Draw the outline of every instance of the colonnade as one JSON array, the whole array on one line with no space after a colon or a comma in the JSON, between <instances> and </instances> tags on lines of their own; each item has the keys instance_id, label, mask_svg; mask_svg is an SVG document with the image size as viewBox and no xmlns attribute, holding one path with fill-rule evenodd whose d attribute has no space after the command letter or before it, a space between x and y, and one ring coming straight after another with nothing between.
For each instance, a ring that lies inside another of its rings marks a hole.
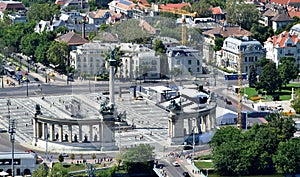
<instances>
[{"instance_id":1,"label":"colonnade","mask_svg":"<svg viewBox=\"0 0 300 177\"><path fill-rule=\"evenodd\" d=\"M36 143L39 140L46 140L50 141L75 143L75 142L79 143L90 142L115 142L115 136L114 129L115 127L113 119L94 119L82 120L64 119L48 118L40 116L35 116L33 119L33 125L34 139ZM84 133L83 129L88 129L88 131ZM73 129L78 129L75 134ZM65 128L68 133L64 134L65 130Z\"/></svg>"},{"instance_id":2,"label":"colonnade","mask_svg":"<svg viewBox=\"0 0 300 177\"><path fill-rule=\"evenodd\" d=\"M209 108L211 109L206 109L201 111L187 112L182 111L174 112L170 112L168 116L168 138L169 144L173 145L182 144L182 143L187 134L188 135L192 133L198 134L210 131L216 128L216 106L213 106Z\"/></svg>"}]
</instances>

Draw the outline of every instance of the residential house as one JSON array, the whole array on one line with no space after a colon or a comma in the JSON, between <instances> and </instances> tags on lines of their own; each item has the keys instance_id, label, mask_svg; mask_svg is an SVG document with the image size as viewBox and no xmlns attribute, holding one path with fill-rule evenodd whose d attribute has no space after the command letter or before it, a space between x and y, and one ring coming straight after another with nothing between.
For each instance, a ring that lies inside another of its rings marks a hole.
<instances>
[{"instance_id":1,"label":"residential house","mask_svg":"<svg viewBox=\"0 0 300 177\"><path fill-rule=\"evenodd\" d=\"M114 0L108 4L110 10L117 12L115 13L120 13L125 15L125 16L129 18L133 17L133 9L135 8L136 4L130 1L124 0Z\"/></svg>"},{"instance_id":2,"label":"residential house","mask_svg":"<svg viewBox=\"0 0 300 177\"><path fill-rule=\"evenodd\" d=\"M26 11L26 9L22 2L16 1L0 1L0 10L3 14L4 11L15 11L13 12L22 11Z\"/></svg>"},{"instance_id":3,"label":"residential house","mask_svg":"<svg viewBox=\"0 0 300 177\"><path fill-rule=\"evenodd\" d=\"M271 19L277 15L276 10L272 8L267 9L264 13L263 13L260 21L259 21L262 25L266 26L270 26L270 27L272 26L272 22Z\"/></svg>"},{"instance_id":4,"label":"residential house","mask_svg":"<svg viewBox=\"0 0 300 177\"><path fill-rule=\"evenodd\" d=\"M20 12L13 14L8 14L8 18L10 19L11 23L12 24L21 23L25 23L27 22L26 17L26 13L21 12L19 13Z\"/></svg>"},{"instance_id":5,"label":"residential house","mask_svg":"<svg viewBox=\"0 0 300 177\"><path fill-rule=\"evenodd\" d=\"M200 53L200 51L195 49L184 46L177 46L175 47L167 48L168 66L169 71L171 74L174 70L174 68L175 68L179 69L182 76L178 76L180 77L184 77L194 75L192 76L199 77L202 73L202 56Z\"/></svg>"},{"instance_id":6,"label":"residential house","mask_svg":"<svg viewBox=\"0 0 300 177\"><path fill-rule=\"evenodd\" d=\"M222 50L222 56L221 61L217 61L217 65L220 66L226 67L226 68L237 72L239 68L239 64L241 64L243 73L247 73L249 76L250 70L250 66L254 65L254 64L266 55L265 49L263 47L260 43L260 42L256 40L249 37L228 37L224 40ZM239 63L241 59L242 63Z\"/></svg>"},{"instance_id":7,"label":"residential house","mask_svg":"<svg viewBox=\"0 0 300 177\"><path fill-rule=\"evenodd\" d=\"M220 7L211 7L213 8L208 9L212 11L212 17L215 21L220 23L221 22L225 20L225 14Z\"/></svg>"},{"instance_id":8,"label":"residential house","mask_svg":"<svg viewBox=\"0 0 300 177\"><path fill-rule=\"evenodd\" d=\"M164 37L156 36L153 40L152 44L153 43L154 44L156 39L161 40L164 45L166 48L175 47L179 45L180 45L180 41L177 40L177 39L169 37Z\"/></svg>"},{"instance_id":9,"label":"residential house","mask_svg":"<svg viewBox=\"0 0 300 177\"><path fill-rule=\"evenodd\" d=\"M83 36L72 31L70 32L65 34L55 39L55 41L59 42L63 41L67 43L71 48L71 50L75 50L77 47L78 46L82 45L86 43L88 43L90 42L86 39L82 37Z\"/></svg>"},{"instance_id":10,"label":"residential house","mask_svg":"<svg viewBox=\"0 0 300 177\"><path fill-rule=\"evenodd\" d=\"M88 22L89 24L93 24L97 27L99 28L101 24L106 24L106 22L109 18L110 16L111 18L111 14L114 13L113 11L109 10L96 10L98 11L93 11L88 13L87 18L88 18Z\"/></svg>"},{"instance_id":11,"label":"residential house","mask_svg":"<svg viewBox=\"0 0 300 177\"><path fill-rule=\"evenodd\" d=\"M159 7L160 11L163 12L167 12L176 13L174 14L179 13L184 13L184 11L182 11L182 8L188 6L186 7L191 7L190 3L180 3L178 4L160 4Z\"/></svg>"},{"instance_id":12,"label":"residential house","mask_svg":"<svg viewBox=\"0 0 300 177\"><path fill-rule=\"evenodd\" d=\"M35 26L34 31L37 33L42 33L44 31L48 32L50 31L54 31L61 26L65 26L67 24L64 21L60 20L56 20L46 21L42 20Z\"/></svg>"},{"instance_id":13,"label":"residential house","mask_svg":"<svg viewBox=\"0 0 300 177\"><path fill-rule=\"evenodd\" d=\"M291 35L298 35L298 38L300 38L300 23L298 24L297 24L291 27L291 28L289 32Z\"/></svg>"},{"instance_id":14,"label":"residential house","mask_svg":"<svg viewBox=\"0 0 300 177\"><path fill-rule=\"evenodd\" d=\"M84 9L88 7L87 1L83 0L68 0L65 2L59 3L59 2L57 3L62 4L62 8L65 9L68 7L77 7L77 9Z\"/></svg>"},{"instance_id":15,"label":"residential house","mask_svg":"<svg viewBox=\"0 0 300 177\"><path fill-rule=\"evenodd\" d=\"M86 74L92 76L97 75L101 73L108 72L108 71L106 67L105 57L105 53L110 50L111 44L107 43L94 42L92 43L86 43L77 47L76 50L71 50L70 55L71 59L70 60L71 66L75 66L74 67L77 72L79 76L83 74Z\"/></svg>"},{"instance_id":16,"label":"residential house","mask_svg":"<svg viewBox=\"0 0 300 177\"><path fill-rule=\"evenodd\" d=\"M297 34L293 34L289 33L286 30L278 35L273 36L273 37L268 39L264 44L264 48L265 47L267 52L266 55L266 59L270 59L276 63L277 67L280 63L280 58L285 57L291 57L295 58L296 62L296 66L300 69L300 40Z\"/></svg>"},{"instance_id":17,"label":"residential house","mask_svg":"<svg viewBox=\"0 0 300 177\"><path fill-rule=\"evenodd\" d=\"M203 32L204 39L203 50L203 59L205 63L215 62L214 59L215 53L213 49L213 48L215 45L215 39L218 38L226 38L230 36L234 36L238 37L243 36L251 36L252 34L251 32L244 29L239 26L227 26L226 24L222 27L217 27L213 29Z\"/></svg>"},{"instance_id":18,"label":"residential house","mask_svg":"<svg viewBox=\"0 0 300 177\"><path fill-rule=\"evenodd\" d=\"M294 22L294 19L290 17L287 11L283 11L285 12L280 13L272 18L271 20L272 22L272 27L274 31L276 31L284 28L288 25Z\"/></svg>"}]
</instances>

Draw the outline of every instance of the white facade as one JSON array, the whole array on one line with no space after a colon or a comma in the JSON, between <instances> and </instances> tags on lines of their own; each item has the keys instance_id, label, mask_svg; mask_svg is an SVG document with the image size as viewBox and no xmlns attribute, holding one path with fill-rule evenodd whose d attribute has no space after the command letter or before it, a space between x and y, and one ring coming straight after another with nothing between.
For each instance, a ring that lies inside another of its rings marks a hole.
<instances>
[{"instance_id":1,"label":"white facade","mask_svg":"<svg viewBox=\"0 0 300 177\"><path fill-rule=\"evenodd\" d=\"M83 74L83 73L88 75L93 76L106 70L105 59L105 53L107 53L110 49L111 45L109 44L97 42L92 42L94 43L88 43L77 47L77 50L74 50L70 52L71 60L71 66L75 66L74 67L78 74Z\"/></svg>"},{"instance_id":2,"label":"white facade","mask_svg":"<svg viewBox=\"0 0 300 177\"><path fill-rule=\"evenodd\" d=\"M231 70L238 71L240 57L242 57L242 72L245 73L249 74L250 70L250 66L261 59L261 58L265 57L265 50L261 44L257 41L248 37L241 37L239 38L229 37L224 40L222 50L222 57L220 61L217 61L217 65L226 67Z\"/></svg>"},{"instance_id":3,"label":"white facade","mask_svg":"<svg viewBox=\"0 0 300 177\"><path fill-rule=\"evenodd\" d=\"M120 47L120 49L124 54L121 58L122 62L122 66L118 70L116 74L116 78L126 78L126 79L139 77L138 76L143 73L148 73L147 77L154 77L155 73L160 73L160 57L155 55L155 51L143 46L139 44L125 43L115 44L114 48L115 47ZM105 61L105 56L108 52L112 46L112 44L106 43L96 42L88 43L77 47L77 50L70 51L71 60L71 64L75 69L79 75L84 73L88 75L93 76L103 72L108 71L108 65Z\"/></svg>"},{"instance_id":4,"label":"white facade","mask_svg":"<svg viewBox=\"0 0 300 177\"><path fill-rule=\"evenodd\" d=\"M120 76L124 78L135 78L139 77L145 73L147 78L156 78L160 72L160 57L154 53L156 52L144 46L139 44L125 43L121 43L120 46L121 46L121 50L125 53L124 57L122 57L122 63L123 65L120 71Z\"/></svg>"},{"instance_id":5,"label":"white facade","mask_svg":"<svg viewBox=\"0 0 300 177\"><path fill-rule=\"evenodd\" d=\"M280 34L271 38L270 38L264 43L264 47L265 47L267 52L266 55L266 59L270 59L276 63L276 66L278 66L280 62L280 58L285 57L293 57L296 61L296 65L299 70L300 66L300 40L296 34L292 35L285 31Z\"/></svg>"},{"instance_id":6,"label":"white facade","mask_svg":"<svg viewBox=\"0 0 300 177\"><path fill-rule=\"evenodd\" d=\"M289 33L292 35L297 35L300 39L300 24L298 24L294 25L290 30Z\"/></svg>"},{"instance_id":7,"label":"white facade","mask_svg":"<svg viewBox=\"0 0 300 177\"><path fill-rule=\"evenodd\" d=\"M172 47L167 49L168 64L168 68L170 72L171 71L175 68L177 68L181 71L183 75L187 75L200 76L202 73L202 56L200 53L200 51L195 49L189 48L185 46L179 46L175 47Z\"/></svg>"},{"instance_id":8,"label":"white facade","mask_svg":"<svg viewBox=\"0 0 300 177\"><path fill-rule=\"evenodd\" d=\"M14 155L14 163L15 175L19 175L32 174L33 171L38 168L38 165L36 159L36 154L23 152L15 152ZM11 174L12 160L12 156L10 152L1 152L0 155L0 171L4 171L10 174Z\"/></svg>"}]
</instances>

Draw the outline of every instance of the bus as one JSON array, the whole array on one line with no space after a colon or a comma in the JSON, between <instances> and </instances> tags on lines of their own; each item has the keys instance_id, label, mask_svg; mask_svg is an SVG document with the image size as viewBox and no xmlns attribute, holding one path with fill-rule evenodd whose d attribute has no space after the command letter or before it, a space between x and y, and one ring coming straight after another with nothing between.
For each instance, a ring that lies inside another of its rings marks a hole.
<instances>
[{"instance_id":1,"label":"bus","mask_svg":"<svg viewBox=\"0 0 300 177\"><path fill-rule=\"evenodd\" d=\"M225 80L238 80L239 74L225 74L224 77ZM246 73L242 73L242 78L243 80L247 80L247 74Z\"/></svg>"}]
</instances>

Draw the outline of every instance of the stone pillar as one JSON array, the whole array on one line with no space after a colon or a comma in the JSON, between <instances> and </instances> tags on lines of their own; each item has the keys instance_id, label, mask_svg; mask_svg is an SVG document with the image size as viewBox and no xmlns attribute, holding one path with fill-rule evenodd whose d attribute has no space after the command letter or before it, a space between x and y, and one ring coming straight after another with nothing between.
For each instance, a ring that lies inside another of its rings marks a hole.
<instances>
[{"instance_id":1,"label":"stone pillar","mask_svg":"<svg viewBox=\"0 0 300 177\"><path fill-rule=\"evenodd\" d=\"M63 142L63 125L59 125L59 141L62 142Z\"/></svg>"},{"instance_id":2,"label":"stone pillar","mask_svg":"<svg viewBox=\"0 0 300 177\"><path fill-rule=\"evenodd\" d=\"M210 113L211 117L210 115L212 129L215 129L216 127L216 109L215 109Z\"/></svg>"},{"instance_id":3,"label":"stone pillar","mask_svg":"<svg viewBox=\"0 0 300 177\"><path fill-rule=\"evenodd\" d=\"M35 116L32 120L33 126L33 139L34 143L37 142L38 135L37 128L38 124L37 126L38 122L37 124L37 119Z\"/></svg>"},{"instance_id":4,"label":"stone pillar","mask_svg":"<svg viewBox=\"0 0 300 177\"><path fill-rule=\"evenodd\" d=\"M212 130L211 129L211 125L210 114L208 114L204 117L206 117L206 126L208 131Z\"/></svg>"},{"instance_id":5,"label":"stone pillar","mask_svg":"<svg viewBox=\"0 0 300 177\"><path fill-rule=\"evenodd\" d=\"M68 125L68 140L71 144L72 142L72 125Z\"/></svg>"},{"instance_id":6,"label":"stone pillar","mask_svg":"<svg viewBox=\"0 0 300 177\"><path fill-rule=\"evenodd\" d=\"M48 124L49 130L49 141L54 141L55 133L55 125L50 123Z\"/></svg>"},{"instance_id":7,"label":"stone pillar","mask_svg":"<svg viewBox=\"0 0 300 177\"><path fill-rule=\"evenodd\" d=\"M170 112L169 116L168 114L169 120L169 131L170 131L168 139L169 144L173 145L177 145L182 144L182 143L184 140L184 119L181 117L179 112L173 113L175 112Z\"/></svg>"},{"instance_id":8,"label":"stone pillar","mask_svg":"<svg viewBox=\"0 0 300 177\"><path fill-rule=\"evenodd\" d=\"M100 141L100 145L102 150L114 150L119 148L115 145L115 125L114 114L102 114L102 118L99 127L100 138L99 136Z\"/></svg>"},{"instance_id":9,"label":"stone pillar","mask_svg":"<svg viewBox=\"0 0 300 177\"><path fill-rule=\"evenodd\" d=\"M187 134L191 134L194 126L193 121L194 121L193 118L190 118L186 121L188 121L187 125L188 123L187 128Z\"/></svg>"},{"instance_id":10,"label":"stone pillar","mask_svg":"<svg viewBox=\"0 0 300 177\"><path fill-rule=\"evenodd\" d=\"M42 124L39 122L37 122L37 138L41 138L42 134Z\"/></svg>"},{"instance_id":11,"label":"stone pillar","mask_svg":"<svg viewBox=\"0 0 300 177\"><path fill-rule=\"evenodd\" d=\"M89 125L89 138L88 138L92 143L93 139L93 125Z\"/></svg>"},{"instance_id":12,"label":"stone pillar","mask_svg":"<svg viewBox=\"0 0 300 177\"><path fill-rule=\"evenodd\" d=\"M79 125L79 133L78 134L79 136L78 139L79 137L78 141L81 142L82 142L82 125Z\"/></svg>"},{"instance_id":13,"label":"stone pillar","mask_svg":"<svg viewBox=\"0 0 300 177\"><path fill-rule=\"evenodd\" d=\"M102 133L102 129L101 126L102 128L101 124L101 122L98 126L98 131L99 129L98 133L98 137L99 141L102 141L102 137L100 136L104 133Z\"/></svg>"},{"instance_id":14,"label":"stone pillar","mask_svg":"<svg viewBox=\"0 0 300 177\"><path fill-rule=\"evenodd\" d=\"M206 124L205 117L203 116L201 116L201 132L206 132Z\"/></svg>"},{"instance_id":15,"label":"stone pillar","mask_svg":"<svg viewBox=\"0 0 300 177\"><path fill-rule=\"evenodd\" d=\"M48 130L47 123L44 123L43 121L42 126L42 139L45 140L47 139Z\"/></svg>"},{"instance_id":16,"label":"stone pillar","mask_svg":"<svg viewBox=\"0 0 300 177\"><path fill-rule=\"evenodd\" d=\"M115 104L114 91L114 68L116 64L116 61L114 55L114 50L111 50L111 53L109 61L110 68L109 77L109 93L110 103L111 103Z\"/></svg>"}]
</instances>

